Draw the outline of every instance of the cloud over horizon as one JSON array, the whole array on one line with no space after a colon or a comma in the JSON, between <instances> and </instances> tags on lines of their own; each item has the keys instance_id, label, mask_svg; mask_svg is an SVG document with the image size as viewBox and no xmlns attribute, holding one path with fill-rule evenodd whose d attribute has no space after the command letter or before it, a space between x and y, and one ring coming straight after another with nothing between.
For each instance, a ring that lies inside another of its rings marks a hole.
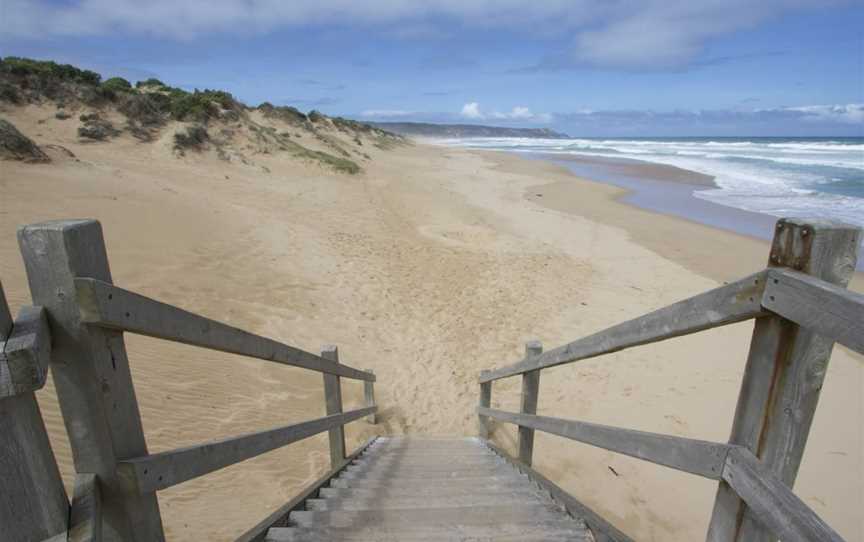
<instances>
[{"instance_id":1,"label":"cloud over horizon","mask_svg":"<svg viewBox=\"0 0 864 542\"><path fill-rule=\"evenodd\" d=\"M800 135L819 135L822 131L839 129L851 136L864 136L864 103L825 105L814 105L747 110L731 109L654 111L650 110L597 110L585 109L536 115L527 108L517 107L506 113L482 111L479 102L469 102L457 113L416 112L393 110L370 110L362 112L362 116L371 120L444 123L495 124L530 127L547 124L553 118L556 130L570 131L571 135L631 136L686 135L741 135L743 129L747 135L780 135L783 130ZM539 116L547 120L540 121Z\"/></svg>"},{"instance_id":2,"label":"cloud over horizon","mask_svg":"<svg viewBox=\"0 0 864 542\"><path fill-rule=\"evenodd\" d=\"M527 122L544 123L550 123L553 119L553 115L546 113L533 113L528 107L520 106L514 106L510 112L500 112L496 111L488 112L481 110L479 102L468 102L462 108L460 114L461 117L472 120L497 120Z\"/></svg>"}]
</instances>

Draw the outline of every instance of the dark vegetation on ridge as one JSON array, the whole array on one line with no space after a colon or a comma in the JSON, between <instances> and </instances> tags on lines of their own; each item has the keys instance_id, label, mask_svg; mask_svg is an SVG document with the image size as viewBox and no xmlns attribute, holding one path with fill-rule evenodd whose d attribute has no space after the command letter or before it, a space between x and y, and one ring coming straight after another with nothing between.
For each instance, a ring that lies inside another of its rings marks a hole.
<instances>
[{"instance_id":1,"label":"dark vegetation on ridge","mask_svg":"<svg viewBox=\"0 0 864 542\"><path fill-rule=\"evenodd\" d=\"M55 103L58 109L55 116L58 120L79 118L78 136L83 140L104 141L120 135L124 130L142 142L155 141L170 122L191 123L174 130L173 147L179 156L188 150L199 151L214 148L220 158L251 163L231 143L241 134L249 136L253 143L251 150L256 153L267 154L283 151L303 160L317 163L340 172L354 174L363 170L357 161L372 159L362 148L364 141L383 151L406 141L402 137L372 125L338 117L329 117L315 110L305 113L291 106L276 106L266 101L257 107L248 107L227 91L211 89L189 91L168 85L154 77L132 84L119 76L103 80L100 74L70 65L17 57L0 58L0 102L16 105ZM280 131L256 122L250 114L257 110L265 119L283 122L286 128ZM293 139L310 137L327 151L308 148ZM125 126L120 130L108 119L114 111L125 117ZM84 111L74 115L68 111Z\"/></svg>"}]
</instances>

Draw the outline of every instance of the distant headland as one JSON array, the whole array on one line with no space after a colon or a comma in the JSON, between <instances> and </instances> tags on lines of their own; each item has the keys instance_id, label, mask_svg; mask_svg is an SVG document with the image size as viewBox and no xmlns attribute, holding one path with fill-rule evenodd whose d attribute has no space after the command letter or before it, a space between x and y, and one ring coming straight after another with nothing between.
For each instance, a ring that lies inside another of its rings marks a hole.
<instances>
[{"instance_id":1,"label":"distant headland","mask_svg":"<svg viewBox=\"0 0 864 542\"><path fill-rule=\"evenodd\" d=\"M480 137L512 137L558 139L570 139L567 134L559 132L546 128L518 128L463 124L444 124L409 122L369 122L369 124L400 135L428 137L443 138Z\"/></svg>"}]
</instances>

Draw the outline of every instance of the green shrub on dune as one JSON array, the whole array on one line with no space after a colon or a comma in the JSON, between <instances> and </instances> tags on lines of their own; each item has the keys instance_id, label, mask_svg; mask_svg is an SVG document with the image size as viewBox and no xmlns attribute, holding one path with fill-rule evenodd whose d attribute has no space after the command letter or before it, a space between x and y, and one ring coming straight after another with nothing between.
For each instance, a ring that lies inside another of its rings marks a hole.
<instances>
[{"instance_id":1,"label":"green shrub on dune","mask_svg":"<svg viewBox=\"0 0 864 542\"><path fill-rule=\"evenodd\" d=\"M168 89L167 85L160 80L155 78L148 78L148 79L141 81L136 82L136 88L145 88Z\"/></svg>"},{"instance_id":2,"label":"green shrub on dune","mask_svg":"<svg viewBox=\"0 0 864 542\"><path fill-rule=\"evenodd\" d=\"M200 125L188 126L184 131L179 131L174 134L174 148L182 153L185 149L201 150L210 139L209 134L204 126Z\"/></svg>"},{"instance_id":3,"label":"green shrub on dune","mask_svg":"<svg viewBox=\"0 0 864 542\"><path fill-rule=\"evenodd\" d=\"M311 110L307 116L310 121L314 123L318 123L323 121L326 117L323 114L316 110Z\"/></svg>"},{"instance_id":4,"label":"green shrub on dune","mask_svg":"<svg viewBox=\"0 0 864 542\"><path fill-rule=\"evenodd\" d=\"M306 115L296 108L289 106L275 106L268 102L264 102L259 105L257 109L263 113L265 117L272 118L277 118L293 124L301 124L309 120Z\"/></svg>"},{"instance_id":5,"label":"green shrub on dune","mask_svg":"<svg viewBox=\"0 0 864 542\"><path fill-rule=\"evenodd\" d=\"M118 110L122 113L130 120L136 121L146 126L154 126L163 124L169 115L171 108L171 98L167 95L159 93L135 93L128 94L118 106Z\"/></svg>"},{"instance_id":6,"label":"green shrub on dune","mask_svg":"<svg viewBox=\"0 0 864 542\"><path fill-rule=\"evenodd\" d=\"M179 89L172 89L169 94L171 101L171 116L176 120L192 120L198 122L205 122L212 118L219 116L221 110L235 110L240 106L229 92L206 89L202 91L195 90L193 94Z\"/></svg>"},{"instance_id":7,"label":"green shrub on dune","mask_svg":"<svg viewBox=\"0 0 864 542\"><path fill-rule=\"evenodd\" d=\"M85 107L87 112L81 115L78 134L84 141L104 141L121 134L110 122L110 114L115 111L125 116L124 130L142 142L155 141L162 128L170 121L190 122L189 126L179 129L174 136L174 147L181 155L185 149L202 150L211 146L221 152L234 141L234 136L245 128L254 133L259 153L287 152L295 157L317 163L341 173L358 174L362 168L352 160L353 154L344 147L349 138L357 147L365 144L361 137L370 137L380 149L402 139L364 123L338 117L332 118L316 110L305 113L292 106L275 106L269 102L263 102L256 108L263 116L284 123L278 133L279 125L258 125L246 112L252 110L226 91L211 89L189 91L168 85L154 77L132 83L121 77L112 77L103 81L100 74L67 64L11 56L0 58L0 103L19 105L30 104L57 105L56 120L70 119L71 113ZM299 138L310 136L327 146L327 152L306 148L290 139L292 133ZM211 139L207 128L210 124L220 134ZM338 137L332 133L333 127L344 135Z\"/></svg>"},{"instance_id":8,"label":"green shrub on dune","mask_svg":"<svg viewBox=\"0 0 864 542\"><path fill-rule=\"evenodd\" d=\"M59 64L52 61L42 61L31 59L11 56L0 59L0 71L13 75L22 76L53 77L65 81L70 81L97 86L101 82L101 77L98 73L88 70L83 70L68 64Z\"/></svg>"},{"instance_id":9,"label":"green shrub on dune","mask_svg":"<svg viewBox=\"0 0 864 542\"><path fill-rule=\"evenodd\" d=\"M132 86L129 81L121 77L113 77L108 79L101 84L101 87L106 90L114 92L128 92L132 90Z\"/></svg>"}]
</instances>

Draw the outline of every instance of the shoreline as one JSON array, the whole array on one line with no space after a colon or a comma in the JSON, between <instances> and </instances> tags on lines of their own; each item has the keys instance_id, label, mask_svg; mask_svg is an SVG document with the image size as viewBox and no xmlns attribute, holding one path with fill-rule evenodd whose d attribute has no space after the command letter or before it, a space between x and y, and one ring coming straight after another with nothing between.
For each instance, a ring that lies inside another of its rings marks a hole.
<instances>
[{"instance_id":1,"label":"shoreline","mask_svg":"<svg viewBox=\"0 0 864 542\"><path fill-rule=\"evenodd\" d=\"M764 259L767 263L768 249L778 217L723 205L697 197L694 192L716 186L709 176L672 166L631 159L618 159L614 160L574 157L563 159L558 155L539 153L532 155L495 150L491 151L471 149L475 152L501 154L557 166L559 173L570 174L568 179L532 186L525 194L526 199L557 211L572 212L612 226L625 226L631 222L617 213L598 212L594 206L586 205L583 197L573 197L571 183L586 182L608 187L609 198L631 210L652 213L654 218L642 220L639 227L625 227L635 240L661 255L703 275L722 281L731 280L726 272L716 269L716 264L706 264L717 250L733 250L731 242L716 233L721 232L741 240L742 249L747 252L747 259L752 261L759 249L747 242L757 241L764 250ZM687 255L667 239L671 235L703 238L708 235L713 243L702 247L696 242L682 241L694 254ZM862 249L850 287L864 292L864 249ZM695 236L685 228L677 228L659 216L681 221L702 231ZM607 167L614 162L629 162L623 168ZM654 227L662 231L651 231L648 222ZM590 167L601 163L602 168Z\"/></svg>"}]
</instances>

